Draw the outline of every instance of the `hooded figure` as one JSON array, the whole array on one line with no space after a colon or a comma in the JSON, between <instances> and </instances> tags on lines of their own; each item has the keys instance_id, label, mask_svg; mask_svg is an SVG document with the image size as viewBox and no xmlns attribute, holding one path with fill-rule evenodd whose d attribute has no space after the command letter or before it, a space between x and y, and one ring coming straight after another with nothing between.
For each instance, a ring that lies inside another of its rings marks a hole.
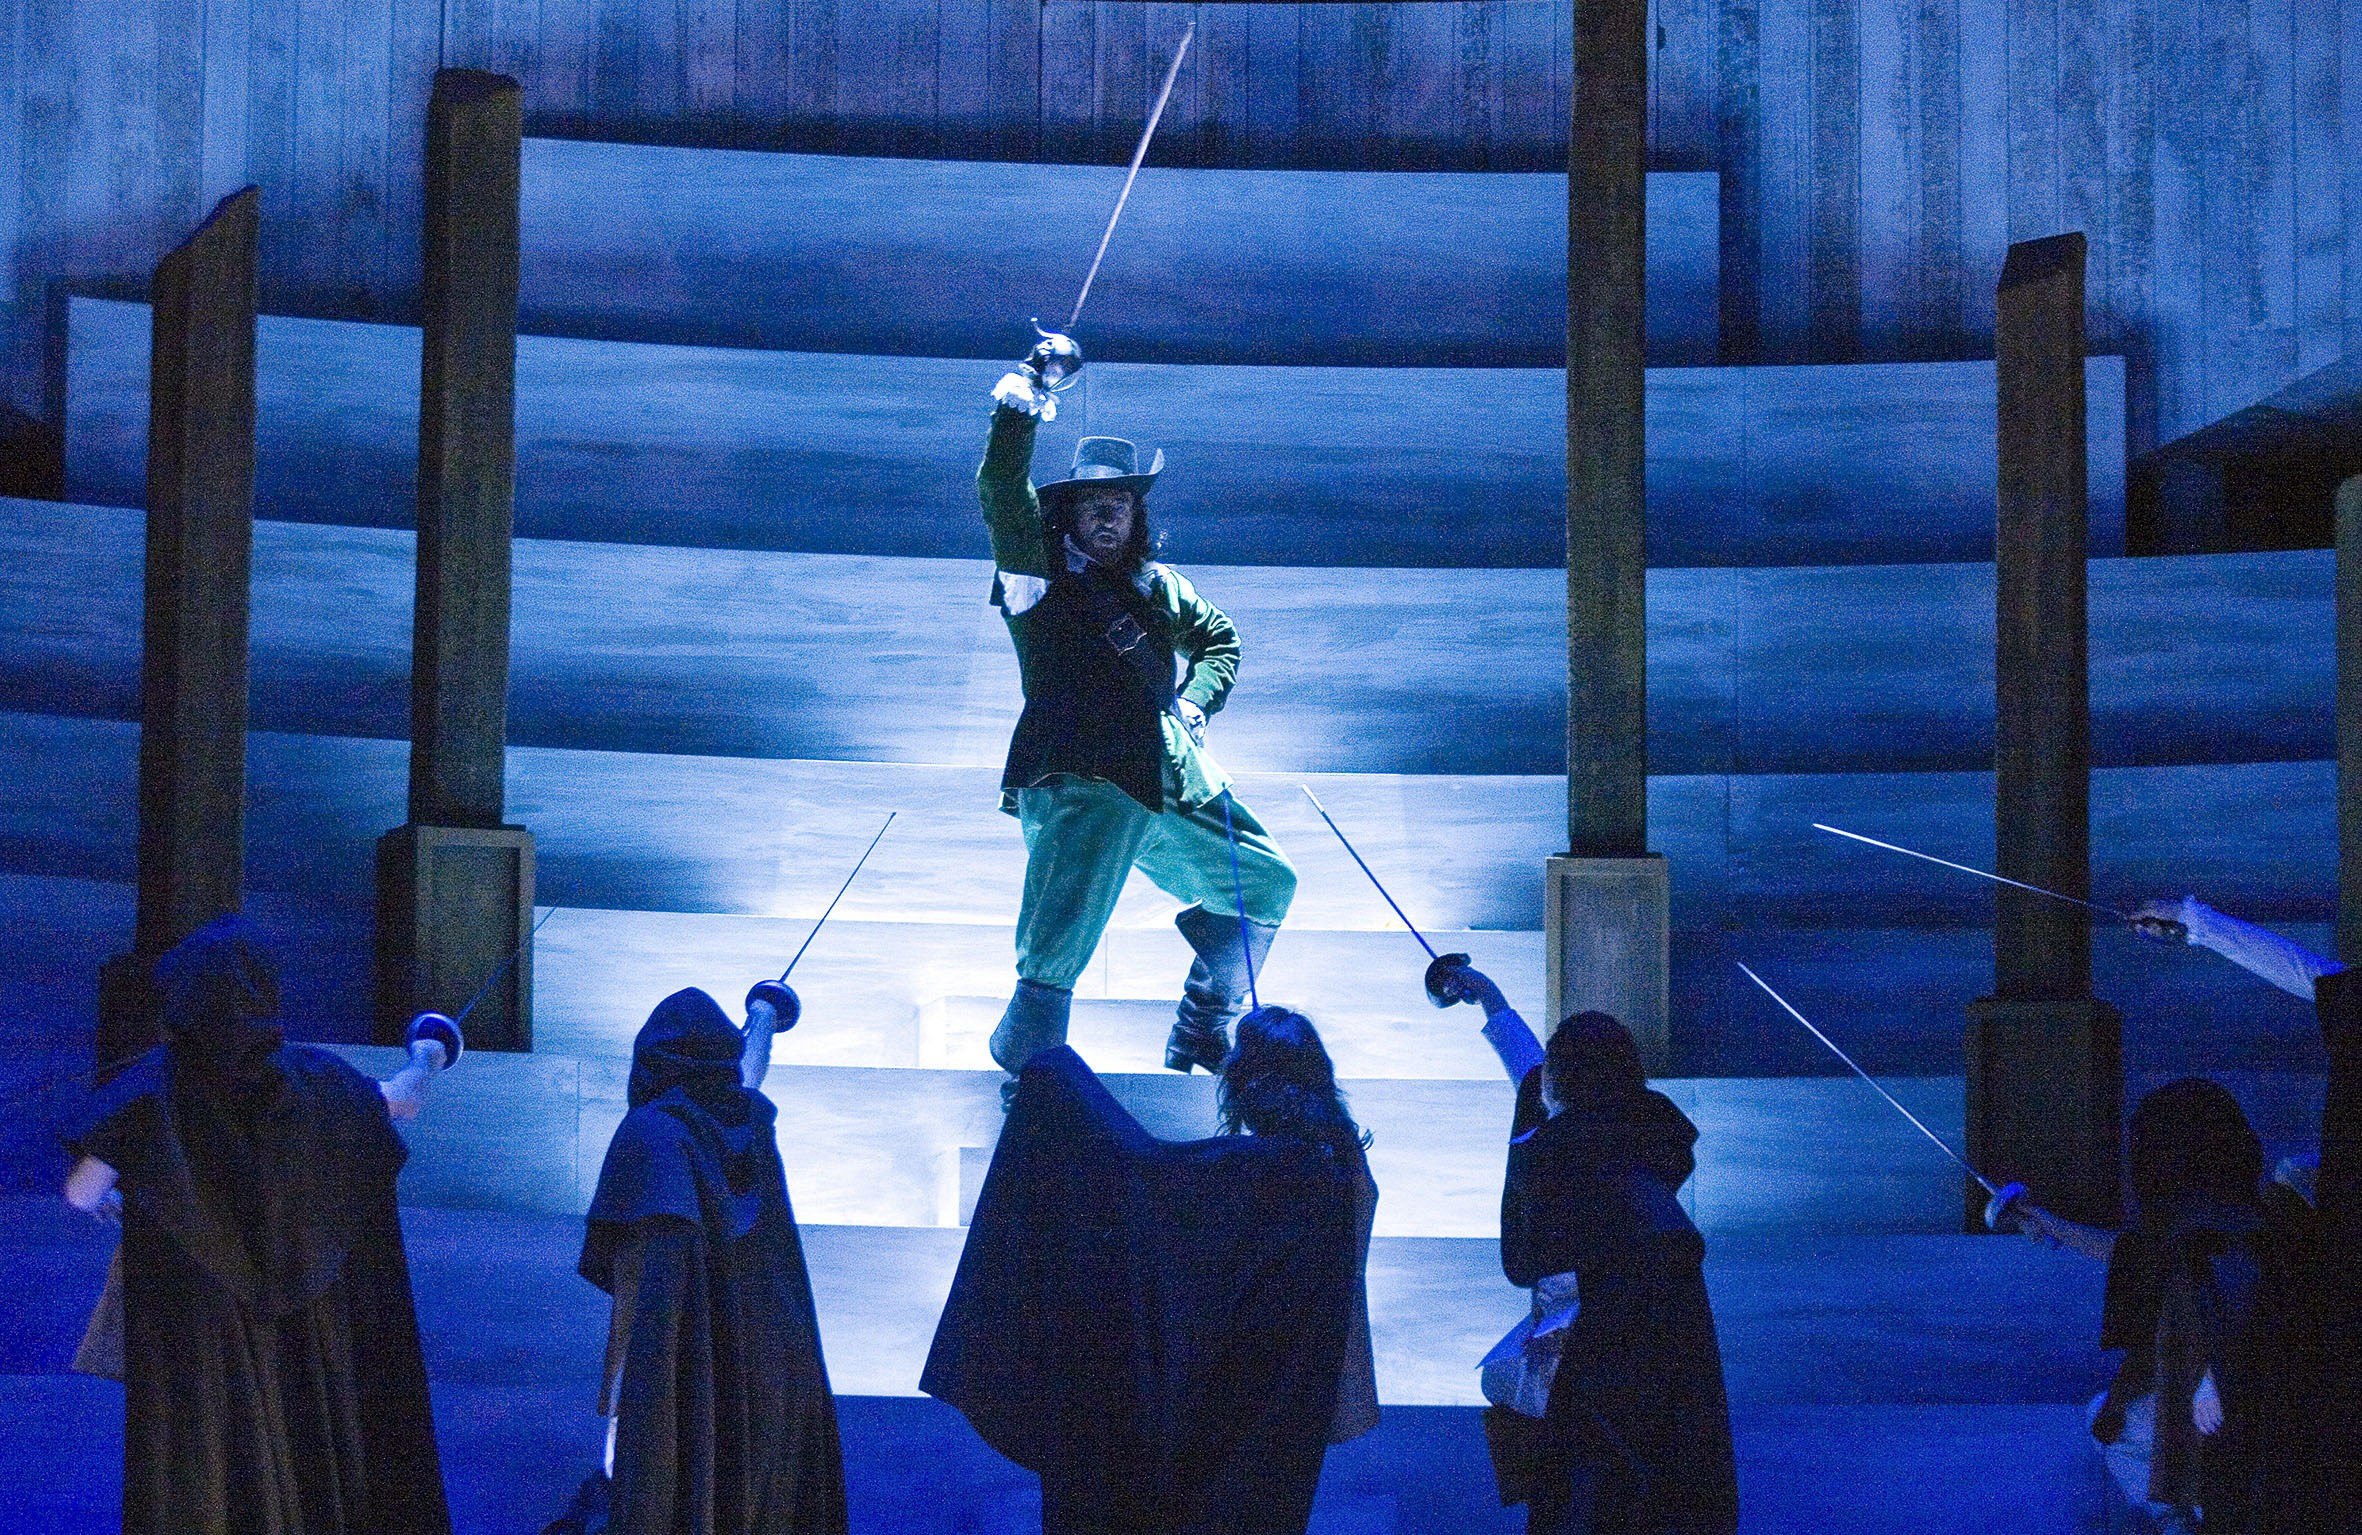
<instances>
[{"instance_id":1,"label":"hooded figure","mask_svg":"<svg viewBox=\"0 0 2362 1535\"><path fill-rule=\"evenodd\" d=\"M989 1445L1042 1478L1044 1530L1052 1535L1098 1530L1133 1535L1302 1535L1328 1443L1366 1430L1375 1419L1375 1394L1358 1378L1369 1370L1366 1336L1353 1348L1360 1287L1357 1205L1374 1197L1355 1141L1330 1146L1284 1133L1227 1136L1175 1145L1149 1136L1070 1049L1039 1053L1025 1069L982 1191L920 1387L960 1410Z\"/></svg>"},{"instance_id":2,"label":"hooded figure","mask_svg":"<svg viewBox=\"0 0 2362 1535\"><path fill-rule=\"evenodd\" d=\"M2148 1093L2131 1117L2127 1149L2135 1219L2109 1252L2101 1347L2127 1351L2092 1424L2103 1444L2120 1439L2134 1405L2151 1398L2148 1500L2173 1509L2203 1509L2205 1529L2273 1528L2272 1516L2304 1493L2315 1410L2306 1386L2320 1350L2313 1282L2313 1221L2301 1197L2277 1184L2263 1184L2261 1145L2232 1094L2215 1082L2187 1077ZM2221 1426L2206 1434L2197 1425L2192 1403L2208 1382L2220 1406Z\"/></svg>"},{"instance_id":3,"label":"hooded figure","mask_svg":"<svg viewBox=\"0 0 2362 1535\"><path fill-rule=\"evenodd\" d=\"M688 988L659 1003L635 1041L627 1114L610 1142L589 1214L579 1272L615 1299L601 1410L617 1419L609 1529L625 1535L701 1535L757 1531L823 1535L845 1531L847 1517L835 1405L826 1374L811 1287L774 1137L775 1106L741 1082L745 1040L706 992Z\"/></svg>"},{"instance_id":4,"label":"hooded figure","mask_svg":"<svg viewBox=\"0 0 2362 1535\"><path fill-rule=\"evenodd\" d=\"M1566 1019L1520 1083L1502 1203L1501 1262L1511 1283L1557 1296L1569 1274L1578 1300L1538 1429L1499 1406L1489 1412L1507 1500L1522 1492L1535 1535L1599 1531L1729 1535L1738 1520L1735 1463L1719 1348L1702 1272L1703 1240L1675 1197L1694 1169L1695 1127L1669 1099L1648 1088L1630 1033L1605 1013L1585 1012Z\"/></svg>"},{"instance_id":5,"label":"hooded figure","mask_svg":"<svg viewBox=\"0 0 2362 1535\"><path fill-rule=\"evenodd\" d=\"M250 929L234 916L211 923L157 961L152 980L166 1038L102 1087L69 1147L114 1172L123 1197L124 1530L149 1535L266 1532L270 1535L449 1531L394 1182L406 1156L378 1083L324 1050L282 1043L275 968Z\"/></svg>"}]
</instances>

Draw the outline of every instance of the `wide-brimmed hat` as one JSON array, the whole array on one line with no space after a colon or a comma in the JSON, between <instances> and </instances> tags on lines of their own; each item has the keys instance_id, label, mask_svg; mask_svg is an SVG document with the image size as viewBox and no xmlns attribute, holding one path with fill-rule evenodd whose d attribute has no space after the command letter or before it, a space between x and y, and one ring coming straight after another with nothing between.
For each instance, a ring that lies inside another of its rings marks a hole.
<instances>
[{"instance_id":1,"label":"wide-brimmed hat","mask_svg":"<svg viewBox=\"0 0 2362 1535\"><path fill-rule=\"evenodd\" d=\"M1129 491L1136 497L1145 497L1163 467L1164 456L1160 447L1144 473L1138 469L1138 451L1131 441L1115 437L1095 436L1081 438L1075 448L1072 468L1067 478L1036 486L1038 495L1049 502L1087 490L1112 489Z\"/></svg>"}]
</instances>

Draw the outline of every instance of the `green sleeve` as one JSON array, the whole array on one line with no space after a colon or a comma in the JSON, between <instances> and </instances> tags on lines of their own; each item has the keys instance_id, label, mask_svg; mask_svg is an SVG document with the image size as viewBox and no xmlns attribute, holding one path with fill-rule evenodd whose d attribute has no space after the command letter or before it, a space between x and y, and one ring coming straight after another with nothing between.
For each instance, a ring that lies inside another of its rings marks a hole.
<instances>
[{"instance_id":1,"label":"green sleeve","mask_svg":"<svg viewBox=\"0 0 2362 1535\"><path fill-rule=\"evenodd\" d=\"M1175 623L1175 651L1188 660L1190 669L1179 694L1210 716L1220 710L1234 682L1242 650L1235 626L1219 609L1196 592L1192 584L1171 569L1163 570Z\"/></svg>"},{"instance_id":2,"label":"green sleeve","mask_svg":"<svg viewBox=\"0 0 2362 1535\"><path fill-rule=\"evenodd\" d=\"M1001 407L994 410L985 456L977 474L978 491L997 569L1005 572L1048 578L1051 574L1044 551L1038 497L1028 474L1037 430L1037 419L1016 409Z\"/></svg>"}]
</instances>

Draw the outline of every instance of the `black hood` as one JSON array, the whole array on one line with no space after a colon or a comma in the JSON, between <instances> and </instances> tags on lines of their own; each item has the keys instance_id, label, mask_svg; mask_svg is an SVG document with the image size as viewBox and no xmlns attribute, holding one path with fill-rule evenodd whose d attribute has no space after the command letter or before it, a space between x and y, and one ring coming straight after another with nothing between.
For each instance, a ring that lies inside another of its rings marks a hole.
<instances>
[{"instance_id":1,"label":"black hood","mask_svg":"<svg viewBox=\"0 0 2362 1535\"><path fill-rule=\"evenodd\" d=\"M258 934L243 918L230 914L205 925L156 961L153 984L175 1063L191 1076L217 1083L250 1084L268 1073L270 1057L284 1041L276 967Z\"/></svg>"},{"instance_id":2,"label":"black hood","mask_svg":"<svg viewBox=\"0 0 2362 1535\"><path fill-rule=\"evenodd\" d=\"M677 1086L693 1100L713 1110L741 1088L740 1064L745 1041L715 1001L699 988L686 988L667 997L655 1008L636 1038L628 1090L628 1105L636 1109L655 1101Z\"/></svg>"}]
</instances>

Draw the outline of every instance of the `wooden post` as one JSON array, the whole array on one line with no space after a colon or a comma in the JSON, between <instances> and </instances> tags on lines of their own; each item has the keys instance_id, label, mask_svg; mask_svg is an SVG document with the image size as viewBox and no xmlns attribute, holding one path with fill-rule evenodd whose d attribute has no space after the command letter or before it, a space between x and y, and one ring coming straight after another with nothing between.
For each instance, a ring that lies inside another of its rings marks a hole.
<instances>
[{"instance_id":1,"label":"wooden post","mask_svg":"<svg viewBox=\"0 0 2362 1535\"><path fill-rule=\"evenodd\" d=\"M2362 476L2343 481L2336 494L2335 571L2336 720L2339 859L2339 890L2336 933L2337 958L2349 968L2362 964Z\"/></svg>"},{"instance_id":2,"label":"wooden post","mask_svg":"<svg viewBox=\"0 0 2362 1535\"><path fill-rule=\"evenodd\" d=\"M1568 854L1547 861L1545 908L1549 1026L1584 1008L1612 1012L1631 1029L1652 1073L1669 1065L1669 874L1663 858L1648 851L1645 608L1645 171L1647 132L1648 8L1646 0L1580 0L1575 9L1572 121L1570 127L1567 369Z\"/></svg>"},{"instance_id":3,"label":"wooden post","mask_svg":"<svg viewBox=\"0 0 2362 1535\"><path fill-rule=\"evenodd\" d=\"M160 1037L147 979L154 960L204 923L241 909L250 583L255 463L255 353L259 196L251 187L225 199L191 237L158 265L153 283L137 866L137 914L134 948L101 967L97 1057L102 1076L148 1048Z\"/></svg>"},{"instance_id":4,"label":"wooden post","mask_svg":"<svg viewBox=\"0 0 2362 1535\"><path fill-rule=\"evenodd\" d=\"M530 1049L531 954L500 970L531 933L535 852L530 832L503 823L514 477L514 370L519 264L522 96L516 80L475 71L443 70L435 78L427 131L417 568L413 650L409 822L380 838L378 868L378 1038L395 1044L412 1013L429 1008L455 1013L498 973L466 1022L471 1046Z\"/></svg>"},{"instance_id":5,"label":"wooden post","mask_svg":"<svg viewBox=\"0 0 2362 1535\"><path fill-rule=\"evenodd\" d=\"M1997 297L1998 402L1996 840L1998 873L2076 898L2089 897L2089 734L2086 571L2087 524L2084 341L2085 237L2078 232L2011 246ZM2043 1204L2080 1221L2111 1226L2118 1216L2121 1100L2120 1021L2114 1010L2090 995L2090 917L2072 905L2003 886L1996 894L1995 995L1972 1003L1967 1038L1967 1134L1970 1158L1993 1181L2023 1180ZM1967 1184L1967 1229L1982 1230L1983 1190Z\"/></svg>"}]
</instances>

